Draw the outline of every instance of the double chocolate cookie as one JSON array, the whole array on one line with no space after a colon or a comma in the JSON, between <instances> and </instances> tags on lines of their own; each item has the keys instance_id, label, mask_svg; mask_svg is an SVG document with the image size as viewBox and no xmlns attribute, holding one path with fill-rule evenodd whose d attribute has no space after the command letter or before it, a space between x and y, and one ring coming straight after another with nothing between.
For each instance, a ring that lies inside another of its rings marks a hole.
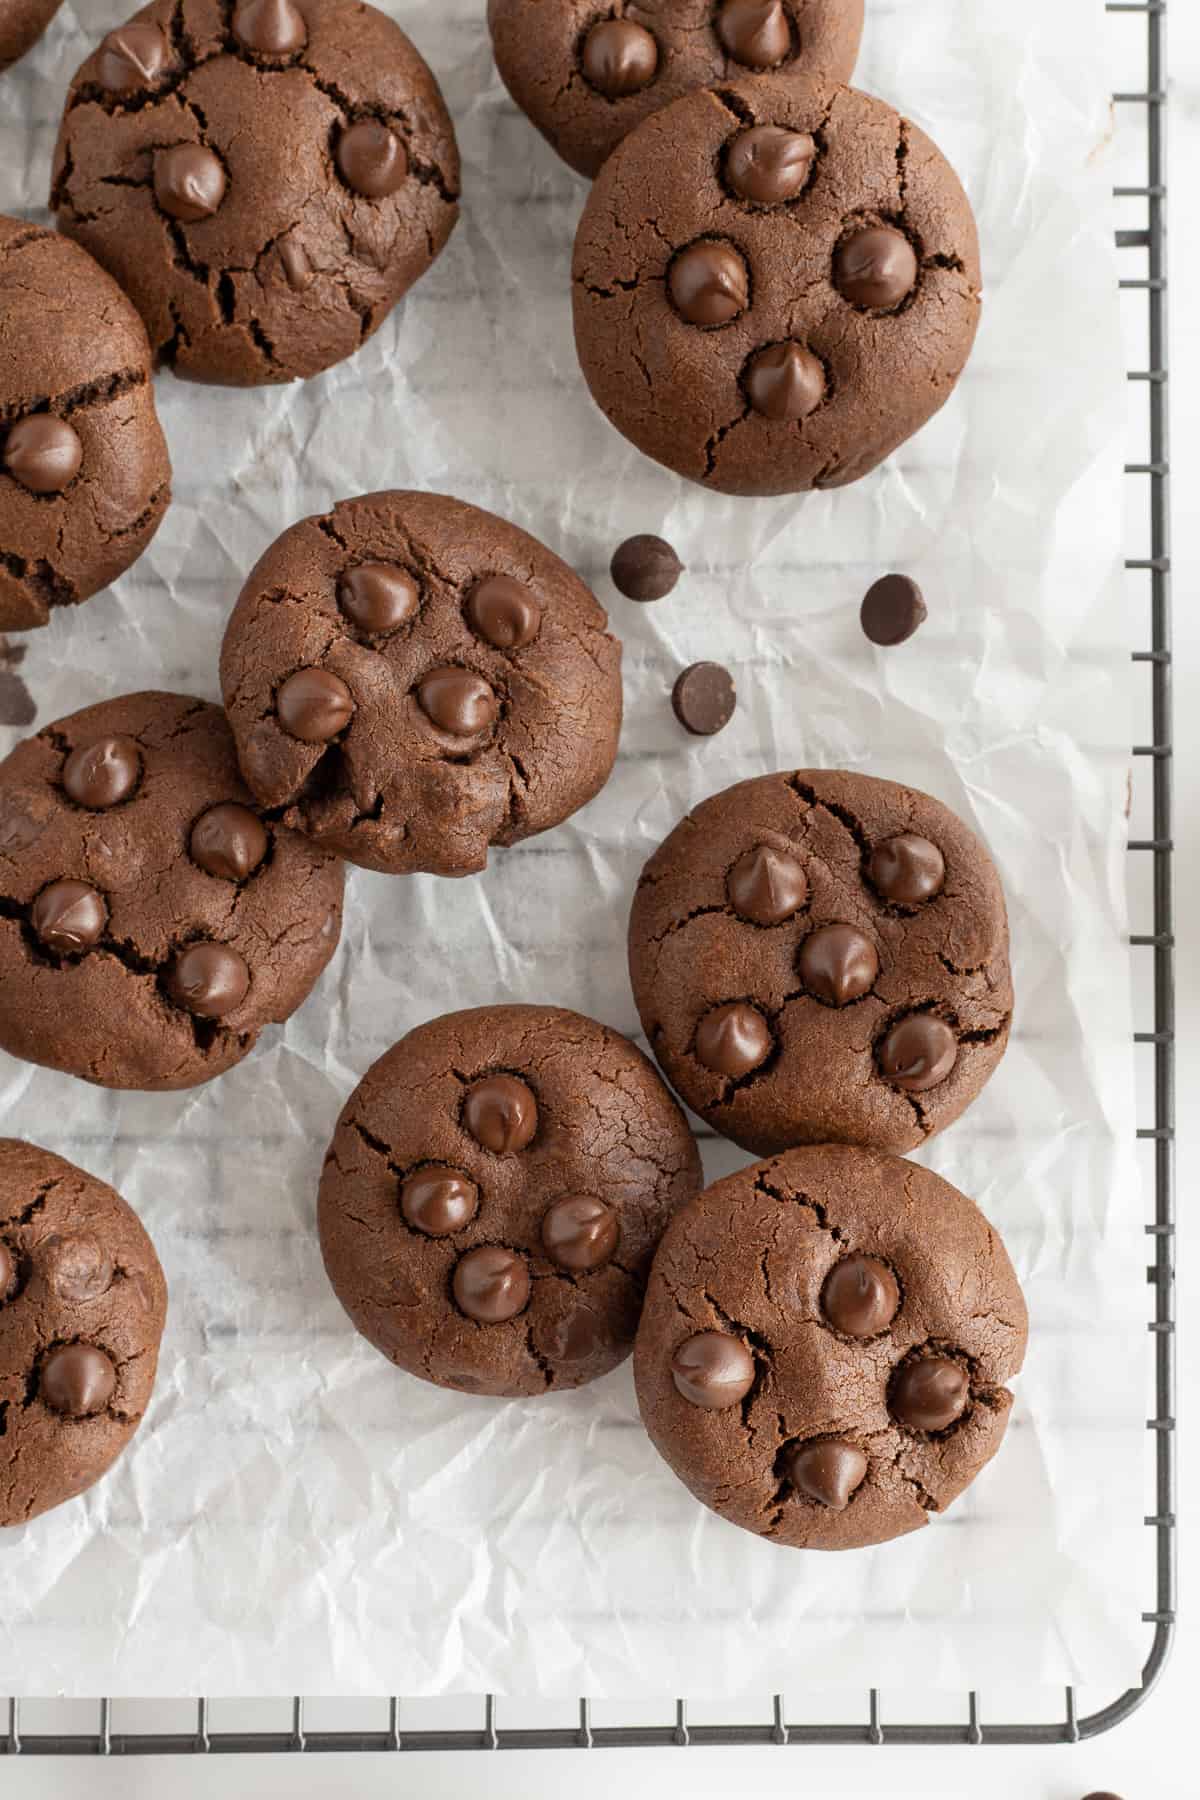
<instances>
[{"instance_id":1,"label":"double chocolate cookie","mask_svg":"<svg viewBox=\"0 0 1200 1800\"><path fill-rule=\"evenodd\" d=\"M86 600L113 581L137 559L153 536L169 503L171 468L155 405L147 334L135 310L110 277L85 252L60 235L20 220L0 216L0 631L45 626L53 608Z\"/></svg>"},{"instance_id":2,"label":"double chocolate cookie","mask_svg":"<svg viewBox=\"0 0 1200 1800\"><path fill-rule=\"evenodd\" d=\"M1022 1365L1028 1325L1025 1303L1004 1246L979 1210L947 1182L917 1166L877 1152L823 1145L747 1168L708 1189L670 1224L655 1258L636 1344L635 1377L643 1420L657 1448L698 1500L731 1522L781 1545L834 1551L881 1543L918 1528L955 1500L999 1449L1013 1400L1006 1386Z\"/></svg>"},{"instance_id":3,"label":"double chocolate cookie","mask_svg":"<svg viewBox=\"0 0 1200 1800\"><path fill-rule=\"evenodd\" d=\"M773 494L845 485L875 468L944 404L966 364L980 316L980 268L975 222L957 176L925 134L884 103L859 92L766 78L691 94L645 122L613 153L592 190L578 229L573 266L575 333L581 365L594 398L613 424L642 451L687 478L730 494Z\"/></svg>"},{"instance_id":4,"label":"double chocolate cookie","mask_svg":"<svg viewBox=\"0 0 1200 1800\"><path fill-rule=\"evenodd\" d=\"M25 54L43 34L60 7L62 0L0 0L0 70L7 68Z\"/></svg>"},{"instance_id":5,"label":"double chocolate cookie","mask_svg":"<svg viewBox=\"0 0 1200 1800\"><path fill-rule=\"evenodd\" d=\"M343 1112L327 1156L320 1190L319 1219L322 1254L335 1291L358 1330L393 1363L440 1386L492 1396L530 1396L583 1385L614 1368L631 1350L651 1258L669 1217L702 1187L698 1153L683 1116L650 1063L619 1034L575 1013L549 1006L497 1006L445 1016L410 1033L369 1070Z\"/></svg>"},{"instance_id":6,"label":"double chocolate cookie","mask_svg":"<svg viewBox=\"0 0 1200 1800\"><path fill-rule=\"evenodd\" d=\"M0 766L0 1047L14 1055L120 1090L186 1088L221 1074L251 1052L265 1024L286 1020L305 999L336 948L341 922L343 867L296 834L259 814L238 773L233 741L221 711L202 701L164 693L143 693L92 706L22 742Z\"/></svg>"},{"instance_id":7,"label":"double chocolate cookie","mask_svg":"<svg viewBox=\"0 0 1200 1800\"><path fill-rule=\"evenodd\" d=\"M597 794L613 767L621 721L620 647L597 600L565 564L526 533L488 513L441 495L394 491L352 500L286 531L254 569L230 620L221 655L222 687L245 778L265 806L282 809L286 822L360 865L384 871L466 875L485 867L490 845L510 845L559 823Z\"/></svg>"},{"instance_id":8,"label":"double chocolate cookie","mask_svg":"<svg viewBox=\"0 0 1200 1800\"><path fill-rule=\"evenodd\" d=\"M0 1138L0 1527L21 1525L87 1490L105 1474L136 1432L152 1395L167 1303L166 1284L152 1244L132 1210L115 1191L63 1159L27 1143Z\"/></svg>"},{"instance_id":9,"label":"double chocolate cookie","mask_svg":"<svg viewBox=\"0 0 1200 1800\"><path fill-rule=\"evenodd\" d=\"M453 129L434 76L393 20L355 0L156 0L100 43L72 83L55 157L52 200L61 229L91 251L130 295L146 323L156 358L190 379L248 386L311 376L355 352L438 255L456 222L460 167Z\"/></svg>"},{"instance_id":10,"label":"double chocolate cookie","mask_svg":"<svg viewBox=\"0 0 1200 1800\"><path fill-rule=\"evenodd\" d=\"M1013 1004L1005 901L996 869L982 843L946 806L916 790L856 773L802 770L745 781L708 800L682 821L645 866L630 921L630 971L641 1019L655 1054L680 1095L720 1133L760 1156L801 1144L850 1143L906 1152L956 1120L991 1076L1007 1045Z\"/></svg>"},{"instance_id":11,"label":"double chocolate cookie","mask_svg":"<svg viewBox=\"0 0 1200 1800\"><path fill-rule=\"evenodd\" d=\"M584 176L593 177L620 142L645 118L696 88L766 70L825 83L847 81L853 72L863 31L864 0L717 0L537 0L489 0L488 17L498 69L513 99L563 159Z\"/></svg>"}]
</instances>

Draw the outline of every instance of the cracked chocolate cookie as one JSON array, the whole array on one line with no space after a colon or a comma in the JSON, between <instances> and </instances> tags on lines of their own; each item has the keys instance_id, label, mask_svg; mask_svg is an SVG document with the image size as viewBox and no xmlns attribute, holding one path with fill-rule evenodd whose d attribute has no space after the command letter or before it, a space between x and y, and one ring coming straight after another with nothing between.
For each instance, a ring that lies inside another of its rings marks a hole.
<instances>
[{"instance_id":1,"label":"cracked chocolate cookie","mask_svg":"<svg viewBox=\"0 0 1200 1800\"><path fill-rule=\"evenodd\" d=\"M612 772L621 722L620 648L595 597L563 562L518 527L444 495L393 491L352 500L286 531L254 569L230 620L221 655L222 688L245 778L265 806L283 809L285 821L361 866L396 874L419 870L460 877L485 867L490 845L510 845L557 825L595 796Z\"/></svg>"},{"instance_id":2,"label":"cracked chocolate cookie","mask_svg":"<svg viewBox=\"0 0 1200 1800\"><path fill-rule=\"evenodd\" d=\"M653 1051L678 1093L718 1132L760 1156L802 1144L861 1143L902 1154L958 1119L994 1071L1008 1043L1013 1003L1006 908L998 874L985 847L947 807L920 791L856 773L802 770L749 780L712 797L683 819L647 864L638 885L630 922L630 966L637 1006Z\"/></svg>"},{"instance_id":3,"label":"cracked chocolate cookie","mask_svg":"<svg viewBox=\"0 0 1200 1800\"><path fill-rule=\"evenodd\" d=\"M860 92L767 78L696 92L647 120L614 152L594 186L580 222L573 261L575 335L581 365L594 398L613 424L644 453L691 480L730 494L775 494L846 485L874 469L944 404L966 364L980 317L980 269L975 222L958 178L928 137L889 106Z\"/></svg>"},{"instance_id":4,"label":"cracked chocolate cookie","mask_svg":"<svg viewBox=\"0 0 1200 1800\"><path fill-rule=\"evenodd\" d=\"M841 1146L820 1146L752 1166L712 1186L671 1221L654 1261L635 1350L635 1379L643 1421L658 1450L697 1499L727 1520L777 1544L834 1551L882 1543L920 1527L955 1500L999 1449L1013 1401L1005 1385L1020 1371L1028 1335L1026 1305L1007 1253L978 1207L934 1173L885 1154Z\"/></svg>"},{"instance_id":5,"label":"cracked chocolate cookie","mask_svg":"<svg viewBox=\"0 0 1200 1800\"><path fill-rule=\"evenodd\" d=\"M286 1020L303 1002L334 952L340 934L343 876L341 864L257 810L239 774L232 737L220 709L197 699L144 692L103 703L75 714L20 744L0 766L0 1049L108 1088L157 1090L192 1087L224 1072L251 1052L265 1024Z\"/></svg>"},{"instance_id":6,"label":"cracked chocolate cookie","mask_svg":"<svg viewBox=\"0 0 1200 1800\"><path fill-rule=\"evenodd\" d=\"M113 1189L56 1155L27 1143L0 1138L0 1527L18 1526L86 1491L106 1473L136 1432L151 1398L167 1304L166 1284L152 1244L133 1211Z\"/></svg>"},{"instance_id":7,"label":"cracked chocolate cookie","mask_svg":"<svg viewBox=\"0 0 1200 1800\"><path fill-rule=\"evenodd\" d=\"M190 379L242 386L313 376L354 353L440 253L456 221L460 166L453 129L434 76L392 19L357 0L155 0L100 43L72 83L55 158L51 202L62 230L90 250L130 295L146 323L156 358Z\"/></svg>"},{"instance_id":8,"label":"cracked chocolate cookie","mask_svg":"<svg viewBox=\"0 0 1200 1800\"><path fill-rule=\"evenodd\" d=\"M171 468L154 401L149 345L139 316L114 282L84 251L53 231L0 215L0 631L45 626L54 607L78 604L109 585L139 557L158 528L170 498Z\"/></svg>"},{"instance_id":9,"label":"cracked chocolate cookie","mask_svg":"<svg viewBox=\"0 0 1200 1800\"><path fill-rule=\"evenodd\" d=\"M545 1006L495 1006L445 1016L413 1031L370 1069L343 1111L327 1156L318 1200L321 1248L331 1283L356 1328L393 1363L438 1385L470 1393L515 1397L580 1386L615 1368L632 1349L649 1263L668 1219L702 1187L698 1152L682 1113L647 1059L621 1035L573 1012Z\"/></svg>"},{"instance_id":10,"label":"cracked chocolate cookie","mask_svg":"<svg viewBox=\"0 0 1200 1800\"><path fill-rule=\"evenodd\" d=\"M41 37L60 7L62 0L0 0L0 70L4 70L23 56Z\"/></svg>"},{"instance_id":11,"label":"cracked chocolate cookie","mask_svg":"<svg viewBox=\"0 0 1200 1800\"><path fill-rule=\"evenodd\" d=\"M559 0L489 0L488 17L498 69L514 101L566 162L584 176L593 177L619 143L644 119L692 90L766 70L825 83L847 81L853 72L863 32L864 0L717 0Z\"/></svg>"}]
</instances>

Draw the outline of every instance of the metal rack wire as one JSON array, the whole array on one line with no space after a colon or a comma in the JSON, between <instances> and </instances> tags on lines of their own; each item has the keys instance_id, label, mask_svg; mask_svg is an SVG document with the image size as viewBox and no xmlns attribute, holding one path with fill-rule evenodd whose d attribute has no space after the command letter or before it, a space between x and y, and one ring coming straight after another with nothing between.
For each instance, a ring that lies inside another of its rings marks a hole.
<instances>
[{"instance_id":1,"label":"metal rack wire","mask_svg":"<svg viewBox=\"0 0 1200 1800\"><path fill-rule=\"evenodd\" d=\"M1153 929L1130 937L1135 953L1153 963L1153 1029L1134 1034L1153 1054L1153 1123L1137 1130L1154 1155L1153 1216L1145 1228L1153 1249L1148 1274L1155 1407L1146 1427L1154 1438L1154 1508L1144 1521L1154 1540L1154 1604L1141 1615L1150 1637L1141 1682L1098 1711L1081 1713L1074 1688L1066 1688L1062 1716L1046 1723L1004 1723L990 1719L977 1693L964 1694L961 1722L932 1724L888 1720L878 1690L869 1690L859 1723L790 1723L785 1695L765 1703L761 1723L689 1723L688 1703L680 1698L660 1724L599 1724L587 1699L578 1701L577 1723L552 1728L503 1725L501 1703L486 1695L478 1723L459 1729L408 1728L405 1703L397 1696L378 1700L378 1727L364 1730L309 1730L303 1698L284 1701L278 1730L214 1730L210 1700L195 1700L189 1728L173 1732L117 1730L120 1702L99 1700L91 1729L34 1733L23 1732L20 1701L9 1699L0 1755L136 1755L571 1749L705 1745L742 1746L969 1744L1034 1745L1077 1742L1112 1729L1143 1704L1168 1657L1175 1624L1176 1580L1175 1453L1174 932L1172 878L1172 688L1166 234L1166 0L1107 0L1106 13L1143 15L1146 29L1145 85L1113 96L1115 106L1146 109L1145 183L1115 189L1118 201L1145 201L1145 222L1115 234L1120 251L1144 258L1145 272L1121 278L1121 289L1145 293L1148 315L1148 366L1127 376L1147 389L1150 460L1126 464L1125 474L1146 485L1150 555L1127 560L1126 569L1148 583L1150 646L1132 654L1148 675L1152 741L1134 747L1133 756L1152 761L1152 835L1129 841L1130 854L1152 859Z\"/></svg>"}]
</instances>

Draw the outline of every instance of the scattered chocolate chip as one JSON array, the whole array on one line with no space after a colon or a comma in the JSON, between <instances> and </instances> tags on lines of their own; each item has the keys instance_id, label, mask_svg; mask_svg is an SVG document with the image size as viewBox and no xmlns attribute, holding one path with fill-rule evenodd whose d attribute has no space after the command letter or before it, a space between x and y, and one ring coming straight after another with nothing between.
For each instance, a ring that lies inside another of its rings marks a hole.
<instances>
[{"instance_id":1,"label":"scattered chocolate chip","mask_svg":"<svg viewBox=\"0 0 1200 1800\"><path fill-rule=\"evenodd\" d=\"M479 1323L498 1324L511 1320L523 1311L530 1299L531 1283L528 1268L523 1258L505 1247L484 1245L468 1251L455 1266L452 1285L455 1299L463 1314Z\"/></svg>"},{"instance_id":2,"label":"scattered chocolate chip","mask_svg":"<svg viewBox=\"0 0 1200 1800\"><path fill-rule=\"evenodd\" d=\"M839 922L820 927L808 936L801 948L798 961L799 973L807 991L830 1006L843 1007L863 997L870 992L879 974L879 957L874 945L865 934L853 926Z\"/></svg>"},{"instance_id":3,"label":"scattered chocolate chip","mask_svg":"<svg viewBox=\"0 0 1200 1800\"><path fill-rule=\"evenodd\" d=\"M852 305L866 311L890 311L898 308L917 284L918 262L911 243L899 230L885 226L870 226L855 231L838 245L834 260L834 281L837 288Z\"/></svg>"},{"instance_id":4,"label":"scattered chocolate chip","mask_svg":"<svg viewBox=\"0 0 1200 1800\"><path fill-rule=\"evenodd\" d=\"M16 1285L17 1273L16 1261L8 1246L0 1241L0 1306L8 1299Z\"/></svg>"},{"instance_id":5,"label":"scattered chocolate chip","mask_svg":"<svg viewBox=\"0 0 1200 1800\"><path fill-rule=\"evenodd\" d=\"M382 562L366 562L346 571L338 585L339 610L361 631L368 636L381 636L396 630L416 617L420 604L420 587L415 578L403 567Z\"/></svg>"},{"instance_id":6,"label":"scattered chocolate chip","mask_svg":"<svg viewBox=\"0 0 1200 1800\"><path fill-rule=\"evenodd\" d=\"M808 134L770 125L761 125L742 132L729 147L725 168L726 182L735 195L753 205L770 206L782 204L798 197L810 180L817 153L816 141Z\"/></svg>"},{"instance_id":7,"label":"scattered chocolate chip","mask_svg":"<svg viewBox=\"0 0 1200 1800\"><path fill-rule=\"evenodd\" d=\"M729 243L711 240L700 240L680 251L673 259L668 274L668 292L677 312L688 323L704 328L726 326L747 309L750 294L749 271L742 253Z\"/></svg>"},{"instance_id":8,"label":"scattered chocolate chip","mask_svg":"<svg viewBox=\"0 0 1200 1800\"><path fill-rule=\"evenodd\" d=\"M83 450L80 438L68 421L47 412L23 417L12 426L5 441L3 457L4 467L11 477L30 492L41 495L57 494L65 490L75 478L82 464Z\"/></svg>"},{"instance_id":9,"label":"scattered chocolate chip","mask_svg":"<svg viewBox=\"0 0 1200 1800\"><path fill-rule=\"evenodd\" d=\"M671 1373L678 1392L691 1404L705 1410L720 1411L737 1405L752 1388L756 1376L753 1355L740 1340L720 1332L708 1331L696 1334L679 1345L671 1360Z\"/></svg>"},{"instance_id":10,"label":"scattered chocolate chip","mask_svg":"<svg viewBox=\"0 0 1200 1800\"><path fill-rule=\"evenodd\" d=\"M744 853L730 871L727 881L727 897L735 912L746 921L764 927L774 927L792 917L805 903L808 893L808 880L803 864L796 858L767 845L758 845Z\"/></svg>"},{"instance_id":11,"label":"scattered chocolate chip","mask_svg":"<svg viewBox=\"0 0 1200 1800\"><path fill-rule=\"evenodd\" d=\"M117 1384L117 1372L109 1355L96 1346L83 1343L59 1345L49 1353L41 1367L38 1391L46 1406L57 1413L74 1418L91 1417L103 1412L112 1400Z\"/></svg>"},{"instance_id":12,"label":"scattered chocolate chip","mask_svg":"<svg viewBox=\"0 0 1200 1800\"><path fill-rule=\"evenodd\" d=\"M31 912L31 921L34 932L45 947L61 955L82 954L99 942L107 922L108 912L104 900L94 887L78 880L64 879L49 884L38 894Z\"/></svg>"},{"instance_id":13,"label":"scattered chocolate chip","mask_svg":"<svg viewBox=\"0 0 1200 1800\"><path fill-rule=\"evenodd\" d=\"M581 68L590 86L609 99L616 100L643 90L654 80L659 64L658 45L652 33L636 21L626 18L613 18L600 21L592 27L585 38L581 55Z\"/></svg>"},{"instance_id":14,"label":"scattered chocolate chip","mask_svg":"<svg viewBox=\"0 0 1200 1800\"><path fill-rule=\"evenodd\" d=\"M313 263L302 241L293 232L278 240L276 249L286 279L293 292L305 292L311 284L315 274Z\"/></svg>"},{"instance_id":15,"label":"scattered chocolate chip","mask_svg":"<svg viewBox=\"0 0 1200 1800\"><path fill-rule=\"evenodd\" d=\"M409 162L405 146L395 134L377 118L362 118L347 126L339 136L336 152L337 166L348 187L365 198L378 199L392 195L402 186L408 174Z\"/></svg>"},{"instance_id":16,"label":"scattered chocolate chip","mask_svg":"<svg viewBox=\"0 0 1200 1800\"><path fill-rule=\"evenodd\" d=\"M140 750L133 739L123 736L109 736L74 751L67 757L62 774L62 784L69 798L78 805L89 810L103 810L119 804L133 795L141 776L142 766Z\"/></svg>"},{"instance_id":17,"label":"scattered chocolate chip","mask_svg":"<svg viewBox=\"0 0 1200 1800\"><path fill-rule=\"evenodd\" d=\"M421 709L438 729L453 737L464 739L475 737L493 725L499 713L499 701L493 688L485 679L462 667L448 666L431 671L421 682L416 693Z\"/></svg>"},{"instance_id":18,"label":"scattered chocolate chip","mask_svg":"<svg viewBox=\"0 0 1200 1800\"><path fill-rule=\"evenodd\" d=\"M868 878L881 896L896 905L918 907L943 891L946 869L941 849L929 840L914 834L899 834L874 846L867 867Z\"/></svg>"},{"instance_id":19,"label":"scattered chocolate chip","mask_svg":"<svg viewBox=\"0 0 1200 1800\"><path fill-rule=\"evenodd\" d=\"M173 1000L180 1006L197 1017L213 1020L225 1017L242 1004L250 987L250 972L245 960L238 951L224 944L201 942L189 946L176 957L167 979L167 988Z\"/></svg>"},{"instance_id":20,"label":"scattered chocolate chip","mask_svg":"<svg viewBox=\"0 0 1200 1800\"><path fill-rule=\"evenodd\" d=\"M268 849L268 834L258 815L245 806L235 803L220 803L210 808L197 819L191 830L189 844L191 858L201 869L217 878L235 882L243 882L261 866Z\"/></svg>"},{"instance_id":21,"label":"scattered chocolate chip","mask_svg":"<svg viewBox=\"0 0 1200 1800\"><path fill-rule=\"evenodd\" d=\"M731 1079L741 1079L760 1066L770 1054L774 1041L768 1024L757 1009L747 1003L735 1002L717 1007L704 1016L697 1030L695 1050L698 1060L712 1072Z\"/></svg>"},{"instance_id":22,"label":"scattered chocolate chip","mask_svg":"<svg viewBox=\"0 0 1200 1800\"><path fill-rule=\"evenodd\" d=\"M550 1258L560 1266L574 1273L587 1273L610 1262L618 1246L620 1231L618 1219L613 1210L598 1199L585 1195L567 1195L553 1203L543 1217L541 1232L543 1245Z\"/></svg>"},{"instance_id":23,"label":"scattered chocolate chip","mask_svg":"<svg viewBox=\"0 0 1200 1800\"><path fill-rule=\"evenodd\" d=\"M768 346L754 353L747 362L743 375L744 390L753 410L761 416L776 421L793 422L809 416L821 405L826 393L826 375L824 366L818 358L798 344L789 342Z\"/></svg>"},{"instance_id":24,"label":"scattered chocolate chip","mask_svg":"<svg viewBox=\"0 0 1200 1800\"><path fill-rule=\"evenodd\" d=\"M825 1319L833 1329L848 1337L863 1339L875 1337L888 1329L899 1311L901 1300L899 1285L891 1268L879 1259L856 1251L844 1257L829 1272L822 1289L821 1306Z\"/></svg>"},{"instance_id":25,"label":"scattered chocolate chip","mask_svg":"<svg viewBox=\"0 0 1200 1800\"><path fill-rule=\"evenodd\" d=\"M969 1399L969 1378L965 1369L956 1361L942 1356L924 1356L902 1363L893 1380L889 1400L891 1414L902 1425L916 1432L935 1433L948 1429L963 1415Z\"/></svg>"},{"instance_id":26,"label":"scattered chocolate chip","mask_svg":"<svg viewBox=\"0 0 1200 1800\"><path fill-rule=\"evenodd\" d=\"M538 1112L535 1097L527 1084L513 1076L501 1073L485 1077L473 1084L467 1093L464 1105L464 1120L467 1130L483 1147L497 1155L519 1152L527 1148L537 1134Z\"/></svg>"},{"instance_id":27,"label":"scattered chocolate chip","mask_svg":"<svg viewBox=\"0 0 1200 1800\"><path fill-rule=\"evenodd\" d=\"M233 33L244 48L259 54L278 57L292 54L303 48L307 41L307 27L302 14L292 0L238 0L233 19Z\"/></svg>"},{"instance_id":28,"label":"scattered chocolate chip","mask_svg":"<svg viewBox=\"0 0 1200 1800\"><path fill-rule=\"evenodd\" d=\"M224 166L216 155L203 145L186 143L159 150L154 160L154 191L160 208L171 217L186 223L195 223L213 216L222 204L227 190L227 179Z\"/></svg>"},{"instance_id":29,"label":"scattered chocolate chip","mask_svg":"<svg viewBox=\"0 0 1200 1800\"><path fill-rule=\"evenodd\" d=\"M523 649L537 637L541 621L541 607L523 583L504 575L497 574L485 577L474 586L467 603L466 616L472 630L495 648L505 650Z\"/></svg>"},{"instance_id":30,"label":"scattered chocolate chip","mask_svg":"<svg viewBox=\"0 0 1200 1800\"><path fill-rule=\"evenodd\" d=\"M103 40L98 54L97 75L101 86L111 93L127 94L155 83L164 72L168 59L168 45L163 33L157 25L135 21L115 29Z\"/></svg>"},{"instance_id":31,"label":"scattered chocolate chip","mask_svg":"<svg viewBox=\"0 0 1200 1800\"><path fill-rule=\"evenodd\" d=\"M879 1066L885 1079L906 1092L923 1093L939 1085L949 1076L957 1061L958 1045L953 1031L944 1021L930 1014L912 1014L902 1019L886 1034L878 1048Z\"/></svg>"},{"instance_id":32,"label":"scattered chocolate chip","mask_svg":"<svg viewBox=\"0 0 1200 1800\"><path fill-rule=\"evenodd\" d=\"M477 1214L480 1202L479 1187L465 1172L448 1167L428 1166L415 1172L404 1181L401 1191L401 1209L404 1217L411 1226L429 1236L450 1236L465 1228Z\"/></svg>"},{"instance_id":33,"label":"scattered chocolate chip","mask_svg":"<svg viewBox=\"0 0 1200 1800\"><path fill-rule=\"evenodd\" d=\"M733 61L751 69L764 70L777 66L791 54L792 46L791 30L787 12L781 0L723 0L716 18L716 32Z\"/></svg>"},{"instance_id":34,"label":"scattered chocolate chip","mask_svg":"<svg viewBox=\"0 0 1200 1800\"><path fill-rule=\"evenodd\" d=\"M861 610L862 629L869 640L878 646L889 647L899 645L912 637L927 617L927 608L921 589L915 581L904 575L890 574L875 582L864 597Z\"/></svg>"},{"instance_id":35,"label":"scattered chocolate chip","mask_svg":"<svg viewBox=\"0 0 1200 1800\"><path fill-rule=\"evenodd\" d=\"M684 567L674 548L664 539L652 534L638 534L624 541L614 553L611 564L611 577L619 592L627 598L642 603L655 602L668 596L676 587Z\"/></svg>"},{"instance_id":36,"label":"scattered chocolate chip","mask_svg":"<svg viewBox=\"0 0 1200 1800\"><path fill-rule=\"evenodd\" d=\"M858 1446L840 1441L820 1440L801 1446L788 1461L788 1474L793 1486L808 1498L834 1511L843 1511L867 1476L868 1458Z\"/></svg>"},{"instance_id":37,"label":"scattered chocolate chip","mask_svg":"<svg viewBox=\"0 0 1200 1800\"><path fill-rule=\"evenodd\" d=\"M692 665L681 673L673 687L672 703L678 722L694 736L712 736L724 729L732 719L736 708L736 689L734 681L728 670L716 663L706 662Z\"/></svg>"},{"instance_id":38,"label":"scattered chocolate chip","mask_svg":"<svg viewBox=\"0 0 1200 1800\"><path fill-rule=\"evenodd\" d=\"M348 725L355 711L354 701L346 683L330 672L315 668L305 668L295 672L281 685L276 696L276 709L280 724L289 735L309 744L324 743L336 738Z\"/></svg>"}]
</instances>

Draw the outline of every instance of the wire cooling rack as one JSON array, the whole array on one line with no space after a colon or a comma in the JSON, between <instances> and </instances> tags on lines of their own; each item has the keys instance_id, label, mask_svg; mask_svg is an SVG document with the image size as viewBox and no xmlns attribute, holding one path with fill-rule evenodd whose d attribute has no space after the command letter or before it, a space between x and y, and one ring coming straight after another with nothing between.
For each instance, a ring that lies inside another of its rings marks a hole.
<instances>
[{"instance_id":1,"label":"wire cooling rack","mask_svg":"<svg viewBox=\"0 0 1200 1800\"><path fill-rule=\"evenodd\" d=\"M139 1703L108 1700L84 1704L78 1729L23 1729L22 1702L9 1699L0 1755L135 1755L565 1749L707 1745L1051 1744L1076 1742L1111 1730L1144 1703L1164 1667L1174 1631L1176 1584L1175 1452L1174 935L1172 880L1172 682L1166 240L1166 0L1107 0L1108 15L1139 15L1145 23L1145 80L1113 96L1118 110L1136 109L1145 130L1145 180L1113 191L1119 208L1136 207L1138 223L1115 234L1125 268L1120 288L1146 300L1140 333L1147 347L1145 366L1129 370L1128 381L1145 386L1149 427L1137 426L1149 456L1125 466L1138 491L1137 555L1126 560L1135 635L1150 647L1134 649L1133 660L1149 678L1142 708L1150 721L1150 741L1134 746L1135 769L1151 771L1141 808L1138 779L1131 790L1134 921L1153 928L1131 935L1141 1004L1152 998L1151 1029L1135 1032L1136 1055L1152 1059L1152 1122L1137 1129L1152 1164L1153 1217L1144 1227L1150 1241L1148 1330L1152 1351L1154 1501L1144 1523L1153 1543L1153 1605L1141 1615L1150 1639L1141 1682L1102 1708L1087 1710L1068 1686L1059 1716L1034 1723L1003 1723L990 1717L984 1698L973 1692L962 1695L958 1722L925 1723L889 1716L877 1689L868 1690L860 1717L845 1723L796 1722L783 1694L765 1698L760 1719L736 1723L700 1722L683 1699L664 1705L660 1723L607 1722L617 1708L580 1699L570 1721L552 1726L522 1724L517 1704L481 1696L471 1723L430 1725L431 1705L394 1697L353 1704L356 1729L318 1726L316 1704L299 1698L259 1704L274 1716L268 1727L217 1728L228 1702L184 1701L178 1730L128 1728ZM1136 836L1143 813L1150 820L1148 836ZM27 1722L41 1703L25 1702Z\"/></svg>"}]
</instances>

